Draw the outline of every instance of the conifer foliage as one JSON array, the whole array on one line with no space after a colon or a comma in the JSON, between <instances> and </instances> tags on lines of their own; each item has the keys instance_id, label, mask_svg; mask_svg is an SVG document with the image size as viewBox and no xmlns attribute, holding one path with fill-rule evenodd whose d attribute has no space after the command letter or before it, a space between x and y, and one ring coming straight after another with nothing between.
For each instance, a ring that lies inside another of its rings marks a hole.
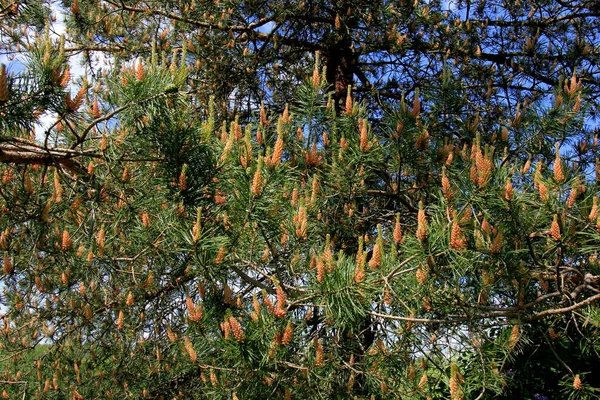
<instances>
[{"instance_id":1,"label":"conifer foliage","mask_svg":"<svg viewBox=\"0 0 600 400\"><path fill-rule=\"evenodd\" d=\"M0 393L3 398L76 399L404 398L409 399L555 398L590 399L600 396L600 309L600 163L596 128L598 36L583 34L584 28L597 26L600 10L593 2L519 2L518 6L457 1L454 12L435 2L294 2L158 2L73 0L48 8L44 2L1 2L0 14L9 21L1 31L7 54L25 58L19 70L7 59L0 69ZM522 34L521 30L534 32L515 53L494 45L507 31ZM83 76L72 76L68 58L82 51L88 67ZM242 112L228 91L221 92L217 82L233 84L249 106ZM94 68L93 57L96 51L114 54L102 71ZM68 19L66 36L54 35L58 10ZM232 81L225 61L245 67L242 80ZM563 35L568 39L563 50L543 41ZM351 39L360 46L344 56L340 43ZM504 54L497 76L485 73ZM271 73L276 58L285 64L280 73ZM34 132L44 115L53 121ZM397 82L377 87L383 75ZM273 22L270 34L256 29ZM511 80L501 81L510 69Z\"/></svg>"}]
</instances>

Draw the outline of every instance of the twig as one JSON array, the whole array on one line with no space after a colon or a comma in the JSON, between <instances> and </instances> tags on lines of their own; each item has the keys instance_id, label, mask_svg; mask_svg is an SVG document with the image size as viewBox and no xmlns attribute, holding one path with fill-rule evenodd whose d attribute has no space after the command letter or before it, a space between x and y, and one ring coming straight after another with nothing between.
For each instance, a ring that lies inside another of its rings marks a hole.
<instances>
[{"instance_id":1,"label":"twig","mask_svg":"<svg viewBox=\"0 0 600 400\"><path fill-rule=\"evenodd\" d=\"M538 320L550 315L561 314L569 312L590 304L596 301L600 300L600 294L597 294L571 306L557 309L551 309L539 312L539 313L523 317L522 319L525 321L533 321Z\"/></svg>"}]
</instances>

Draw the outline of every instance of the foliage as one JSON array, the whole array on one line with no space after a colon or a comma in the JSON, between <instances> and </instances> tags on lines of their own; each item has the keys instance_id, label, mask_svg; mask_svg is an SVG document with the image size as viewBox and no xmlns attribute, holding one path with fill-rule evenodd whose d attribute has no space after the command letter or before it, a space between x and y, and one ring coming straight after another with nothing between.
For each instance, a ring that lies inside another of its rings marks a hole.
<instances>
[{"instance_id":1,"label":"foliage","mask_svg":"<svg viewBox=\"0 0 600 400\"><path fill-rule=\"evenodd\" d=\"M184 33L209 30L221 14L258 26L272 20L289 36L280 43L293 48L291 40L317 40L290 24L298 9L282 2L164 4L164 8L189 11L185 20L148 1L146 10L133 1L107 2L102 7L94 2L69 2L68 38L52 39L50 22L37 34L31 31L26 70L0 73L0 248L2 252L0 346L2 396L48 399L117 398L452 398L597 398L599 393L600 237L598 135L588 124L596 106L593 64L585 71L570 70L544 88L534 83L502 93L493 81L487 93L473 96L473 81L480 90L489 83L472 69L483 63L456 58L456 49L429 65L412 63L422 75L419 88L392 101L381 101L385 87L364 94L327 77L331 54L315 61L298 55L287 76L272 76L274 91L251 94L252 86L239 85L240 94L253 97L247 115L237 116L216 87L196 85L199 76L211 83L197 57L219 57L211 46L196 54L193 39L166 55ZM402 56L404 29L416 53L446 27L439 5L400 4L401 13L385 1L360 7L352 28L361 30L367 19L389 21L397 46L378 49L395 54L399 63L415 61ZM67 57L79 46L121 46L118 57L105 73L71 77ZM525 31L537 26L546 38L561 37L561 16L554 26L547 11L567 6L547 1L536 10L546 22L522 23ZM333 30L353 13L337 14L323 4L314 4L311 19L333 14ZM581 3L578 17L586 27L597 25L595 6ZM471 39L480 34L467 10L467 20L451 25ZM431 28L439 25L416 46L412 18ZM230 27L234 50L256 30ZM289 103L270 108L256 100L276 101L280 88L290 89ZM57 119L35 136L30 129L44 112ZM20 5L5 9L13 29L23 24ZM547 71L534 63L521 71L523 81ZM222 47L226 23L204 39ZM212 64L214 79L232 80L221 64ZM519 19L527 5L501 8ZM259 6L267 7L274 17L253 19ZM44 16L44 5L33 2L26 11ZM378 44L367 35L356 38L368 48ZM117 18L130 18L137 26L114 24ZM580 66L587 58L578 53L569 60ZM163 36L165 17L176 27ZM145 37L150 31L159 36L153 47ZM484 2L480 15L493 16ZM277 49L265 48L264 62Z\"/></svg>"},{"instance_id":2,"label":"foliage","mask_svg":"<svg viewBox=\"0 0 600 400\"><path fill-rule=\"evenodd\" d=\"M377 1L335 0L292 1L288 0L247 1L223 0L215 2L193 0L163 1L152 0L104 1L63 0L62 4L68 9L67 27L71 44L66 51L73 53L83 52L91 61L96 54L113 54L117 62L137 56L149 57L153 42L166 57L187 48L187 59L192 67L188 83L198 102L206 107L212 94L219 104L233 102L233 113L248 117L254 107L262 101L282 110L283 104L291 102L295 87L312 71L315 51L321 55L326 80L333 86L335 99L342 108L347 86L352 85L357 96L374 108L396 103L404 93L412 93L418 88L437 89L444 67L464 81L463 90L471 106L463 110L473 117L478 113L492 119L511 111L527 97L532 99L549 98L553 87L576 71L586 84L590 104L598 113L599 77L597 34L599 28L597 3L589 0L567 2L550 0L505 2L482 0ZM447 124L454 130L457 123L449 103ZM500 92L486 102L487 92ZM373 88L377 89L377 96L370 94Z\"/></svg>"}]
</instances>

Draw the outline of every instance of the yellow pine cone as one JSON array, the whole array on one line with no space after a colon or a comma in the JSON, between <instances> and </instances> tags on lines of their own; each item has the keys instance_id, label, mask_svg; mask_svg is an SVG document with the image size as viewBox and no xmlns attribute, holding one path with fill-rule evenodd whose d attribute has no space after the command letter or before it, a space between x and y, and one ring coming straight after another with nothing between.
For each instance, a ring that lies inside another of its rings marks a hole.
<instances>
[{"instance_id":1,"label":"yellow pine cone","mask_svg":"<svg viewBox=\"0 0 600 400\"><path fill-rule=\"evenodd\" d=\"M519 340L519 326L515 325L512 329L509 337L508 344L509 349L511 350L515 347Z\"/></svg>"},{"instance_id":2,"label":"yellow pine cone","mask_svg":"<svg viewBox=\"0 0 600 400\"><path fill-rule=\"evenodd\" d=\"M429 233L428 224L422 202L419 203L420 207L419 208L417 222L418 222L417 227L416 235L419 241L423 242L427 237Z\"/></svg>"},{"instance_id":3,"label":"yellow pine cone","mask_svg":"<svg viewBox=\"0 0 600 400\"><path fill-rule=\"evenodd\" d=\"M282 336L281 343L283 346L287 346L291 341L293 337L293 326L290 320L288 322Z\"/></svg>"},{"instance_id":4,"label":"yellow pine cone","mask_svg":"<svg viewBox=\"0 0 600 400\"><path fill-rule=\"evenodd\" d=\"M427 372L424 372L418 384L418 388L422 390L426 385L428 381L428 377L426 373Z\"/></svg>"},{"instance_id":5,"label":"yellow pine cone","mask_svg":"<svg viewBox=\"0 0 600 400\"><path fill-rule=\"evenodd\" d=\"M258 163L257 168L254 174L251 187L251 193L255 196L259 196L261 192L262 188L262 158L260 158Z\"/></svg>"},{"instance_id":6,"label":"yellow pine cone","mask_svg":"<svg viewBox=\"0 0 600 400\"><path fill-rule=\"evenodd\" d=\"M492 243L491 248L490 250L492 254L499 254L502 248L503 240L503 236L502 232L498 232Z\"/></svg>"},{"instance_id":7,"label":"yellow pine cone","mask_svg":"<svg viewBox=\"0 0 600 400\"><path fill-rule=\"evenodd\" d=\"M198 357L197 354L194 349L190 339L186 336L184 339L184 346L190 358L193 363L196 363Z\"/></svg>"},{"instance_id":8,"label":"yellow pine cone","mask_svg":"<svg viewBox=\"0 0 600 400\"><path fill-rule=\"evenodd\" d=\"M133 306L134 304L134 297L132 293L130 292L129 291L126 301L126 305L129 306Z\"/></svg>"},{"instance_id":9,"label":"yellow pine cone","mask_svg":"<svg viewBox=\"0 0 600 400\"><path fill-rule=\"evenodd\" d=\"M456 377L451 377L450 380L449 386L450 390L450 394L451 400L462 400L461 389L460 391L460 386Z\"/></svg>"},{"instance_id":10,"label":"yellow pine cone","mask_svg":"<svg viewBox=\"0 0 600 400\"><path fill-rule=\"evenodd\" d=\"M506 181L504 196L505 200L509 201L513 199L514 193L514 191L511 180L509 179L507 179L507 183Z\"/></svg>"},{"instance_id":11,"label":"yellow pine cone","mask_svg":"<svg viewBox=\"0 0 600 400\"><path fill-rule=\"evenodd\" d=\"M8 101L9 97L9 93L8 89L7 80L6 68L4 64L0 64L0 102L4 102Z\"/></svg>"},{"instance_id":12,"label":"yellow pine cone","mask_svg":"<svg viewBox=\"0 0 600 400\"><path fill-rule=\"evenodd\" d=\"M583 386L581 379L579 374L577 374L574 379L573 382L573 387L574 389L579 391L582 390Z\"/></svg>"},{"instance_id":13,"label":"yellow pine cone","mask_svg":"<svg viewBox=\"0 0 600 400\"><path fill-rule=\"evenodd\" d=\"M69 232L66 230L65 229L62 233L61 240L61 249L64 250L68 250L71 248L72 244L72 240L71 240Z\"/></svg>"},{"instance_id":14,"label":"yellow pine cone","mask_svg":"<svg viewBox=\"0 0 600 400\"><path fill-rule=\"evenodd\" d=\"M378 268L381 264L382 255L381 254L381 249L379 243L374 244L373 253L371 260L369 262L369 267L373 269L374 269Z\"/></svg>"},{"instance_id":15,"label":"yellow pine cone","mask_svg":"<svg viewBox=\"0 0 600 400\"><path fill-rule=\"evenodd\" d=\"M324 350L322 344L317 340L319 339L315 338L315 350L316 352L314 366L316 367L320 367L324 365Z\"/></svg>"},{"instance_id":16,"label":"yellow pine cone","mask_svg":"<svg viewBox=\"0 0 600 400\"><path fill-rule=\"evenodd\" d=\"M427 280L428 274L426 269L421 267L422 268L418 268L416 272L416 276L417 282L421 285L425 284L426 280Z\"/></svg>"},{"instance_id":17,"label":"yellow pine cone","mask_svg":"<svg viewBox=\"0 0 600 400\"><path fill-rule=\"evenodd\" d=\"M364 257L361 255L357 255L357 261L355 269L354 278L354 282L357 283L363 282L365 278Z\"/></svg>"},{"instance_id":18,"label":"yellow pine cone","mask_svg":"<svg viewBox=\"0 0 600 400\"><path fill-rule=\"evenodd\" d=\"M231 316L228 321L231 328L231 330L235 338L238 342L243 343L245 339L245 335L240 323L239 323L235 317Z\"/></svg>"},{"instance_id":19,"label":"yellow pine cone","mask_svg":"<svg viewBox=\"0 0 600 400\"><path fill-rule=\"evenodd\" d=\"M450 245L453 249L458 251L463 250L467 247L467 242L459 225L455 220L452 225Z\"/></svg>"},{"instance_id":20,"label":"yellow pine cone","mask_svg":"<svg viewBox=\"0 0 600 400\"><path fill-rule=\"evenodd\" d=\"M555 181L560 183L564 181L565 177L562 165L562 161L560 155L559 149L559 145L560 144L556 143L556 155L555 159L553 172Z\"/></svg>"}]
</instances>

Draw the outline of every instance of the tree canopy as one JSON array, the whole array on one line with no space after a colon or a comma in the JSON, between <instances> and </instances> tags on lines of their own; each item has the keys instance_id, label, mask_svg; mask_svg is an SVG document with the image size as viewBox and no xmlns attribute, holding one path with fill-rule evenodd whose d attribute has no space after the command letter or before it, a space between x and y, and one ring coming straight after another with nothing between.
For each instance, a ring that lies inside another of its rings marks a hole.
<instances>
[{"instance_id":1,"label":"tree canopy","mask_svg":"<svg viewBox=\"0 0 600 400\"><path fill-rule=\"evenodd\" d=\"M588 399L600 397L600 308L600 241L598 125L600 7L593 1L301 1L73 1L1 2L0 58L0 290L0 393L5 398L74 399L103 398L167 399L340 398L473 399L477 398Z\"/></svg>"}]
</instances>

